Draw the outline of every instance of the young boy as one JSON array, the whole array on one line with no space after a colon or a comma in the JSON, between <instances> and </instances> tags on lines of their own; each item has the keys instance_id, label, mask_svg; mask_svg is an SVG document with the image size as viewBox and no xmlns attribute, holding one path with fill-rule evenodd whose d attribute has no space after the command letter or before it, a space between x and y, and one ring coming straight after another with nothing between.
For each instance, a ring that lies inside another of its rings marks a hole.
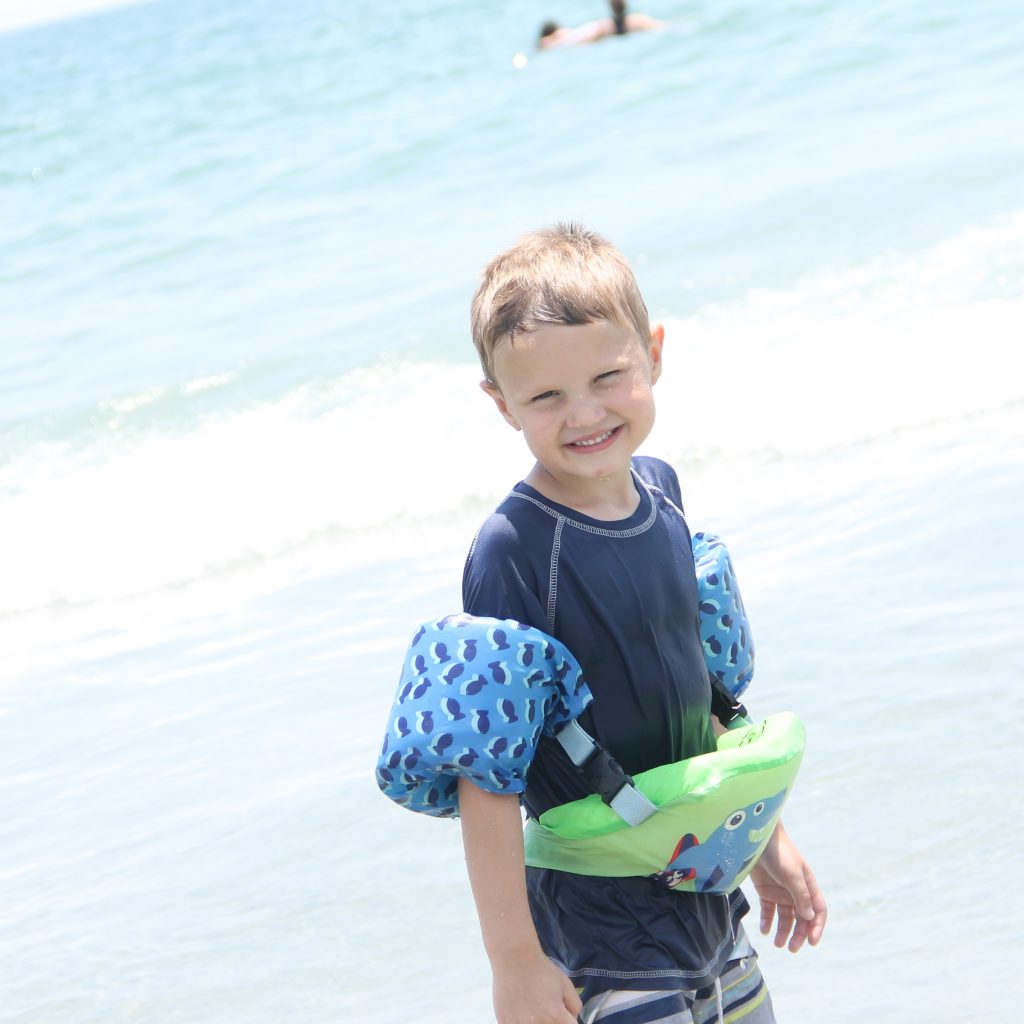
<instances>
[{"instance_id":1,"label":"young boy","mask_svg":"<svg viewBox=\"0 0 1024 1024\"><path fill-rule=\"evenodd\" d=\"M464 609L472 615L515 619L558 638L577 657L595 699L580 722L631 774L714 750L716 731L710 713L711 690L697 629L697 590L690 538L675 472L661 460L633 455L651 431L655 414L653 388L662 371L663 326L651 326L633 274L623 256L603 238L571 224L531 233L487 266L472 305L472 332L485 375L482 386L506 421L523 435L536 463L480 529L465 564ZM467 865L493 975L493 997L498 1024L699 1022L742 1018L749 1024L774 1021L771 1003L740 920L749 908L740 890L728 896L674 891L653 877L603 878L525 866L519 797L489 793L462 778L459 797ZM826 905L812 872L780 824L751 878L760 897L762 933L777 919L776 946L817 945L825 925ZM531 817L591 792L558 743L545 737L537 750L522 803Z\"/></svg>"}]
</instances>

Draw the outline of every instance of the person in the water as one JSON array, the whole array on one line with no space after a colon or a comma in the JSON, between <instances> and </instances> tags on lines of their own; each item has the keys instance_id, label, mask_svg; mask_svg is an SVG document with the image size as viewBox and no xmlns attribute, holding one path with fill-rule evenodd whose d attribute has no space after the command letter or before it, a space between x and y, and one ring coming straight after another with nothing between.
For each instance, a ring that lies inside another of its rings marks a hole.
<instances>
[{"instance_id":1,"label":"person in the water","mask_svg":"<svg viewBox=\"0 0 1024 1024\"><path fill-rule=\"evenodd\" d=\"M629 32L657 30L664 27L664 23L646 14L627 12L625 0L610 0L611 16L594 20L574 28L564 27L553 21L545 22L541 28L538 40L538 49L553 49L593 43L610 36L627 34Z\"/></svg>"}]
</instances>

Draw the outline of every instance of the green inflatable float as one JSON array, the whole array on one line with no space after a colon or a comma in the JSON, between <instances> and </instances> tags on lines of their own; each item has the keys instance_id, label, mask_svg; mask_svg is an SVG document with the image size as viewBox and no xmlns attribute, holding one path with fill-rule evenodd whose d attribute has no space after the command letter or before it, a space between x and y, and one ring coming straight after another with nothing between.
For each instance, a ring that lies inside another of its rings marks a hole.
<instances>
[{"instance_id":1,"label":"green inflatable float","mask_svg":"<svg viewBox=\"0 0 1024 1024\"><path fill-rule=\"evenodd\" d=\"M718 738L717 751L646 771L632 777L635 789L657 807L657 811L633 827L596 794L552 809L526 825L526 864L582 874L618 877L653 875L679 891L730 892L748 875L771 836L798 771L804 748L805 732L801 720L786 711L730 730Z\"/></svg>"}]
</instances>

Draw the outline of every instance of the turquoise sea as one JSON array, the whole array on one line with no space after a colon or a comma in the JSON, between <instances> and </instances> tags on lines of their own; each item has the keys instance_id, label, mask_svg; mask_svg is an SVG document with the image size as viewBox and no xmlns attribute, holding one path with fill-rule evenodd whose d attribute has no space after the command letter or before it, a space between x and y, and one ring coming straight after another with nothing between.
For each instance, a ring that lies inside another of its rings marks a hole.
<instances>
[{"instance_id":1,"label":"turquoise sea","mask_svg":"<svg viewBox=\"0 0 1024 1024\"><path fill-rule=\"evenodd\" d=\"M634 264L653 315L668 328L657 427L645 449L677 466L692 527L722 533L732 548L760 652L751 709L799 711L810 746L786 819L831 902L824 943L795 957L759 943L780 1022L1013 1019L1020 929L1024 695L1024 18L1011 0L654 0L638 7L668 22L667 30L541 56L532 41L545 17L575 24L604 13L598 0L394 0L390 3L155 0L0 32L0 1020L28 1024L487 1023L491 996L456 824L415 818L379 796L371 774L405 647L418 621L458 608L462 560L477 524L528 467L525 450L477 388L467 309L480 265L526 229L575 218L613 238Z\"/></svg>"}]
</instances>

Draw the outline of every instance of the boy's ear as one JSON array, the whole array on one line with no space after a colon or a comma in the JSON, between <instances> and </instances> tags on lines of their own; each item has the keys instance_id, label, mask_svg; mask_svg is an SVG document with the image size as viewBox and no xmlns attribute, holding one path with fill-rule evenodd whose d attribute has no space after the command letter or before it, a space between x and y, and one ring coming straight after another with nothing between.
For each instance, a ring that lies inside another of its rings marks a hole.
<instances>
[{"instance_id":1,"label":"boy's ear","mask_svg":"<svg viewBox=\"0 0 1024 1024\"><path fill-rule=\"evenodd\" d=\"M662 351L665 333L663 324L657 322L651 329L648 352L651 363L652 377L652 383L656 382L660 376L662 368Z\"/></svg>"},{"instance_id":2,"label":"boy's ear","mask_svg":"<svg viewBox=\"0 0 1024 1024\"><path fill-rule=\"evenodd\" d=\"M510 426L517 430L521 430L520 425L511 414L498 386L487 379L480 381L480 387L494 402L502 416Z\"/></svg>"}]
</instances>

